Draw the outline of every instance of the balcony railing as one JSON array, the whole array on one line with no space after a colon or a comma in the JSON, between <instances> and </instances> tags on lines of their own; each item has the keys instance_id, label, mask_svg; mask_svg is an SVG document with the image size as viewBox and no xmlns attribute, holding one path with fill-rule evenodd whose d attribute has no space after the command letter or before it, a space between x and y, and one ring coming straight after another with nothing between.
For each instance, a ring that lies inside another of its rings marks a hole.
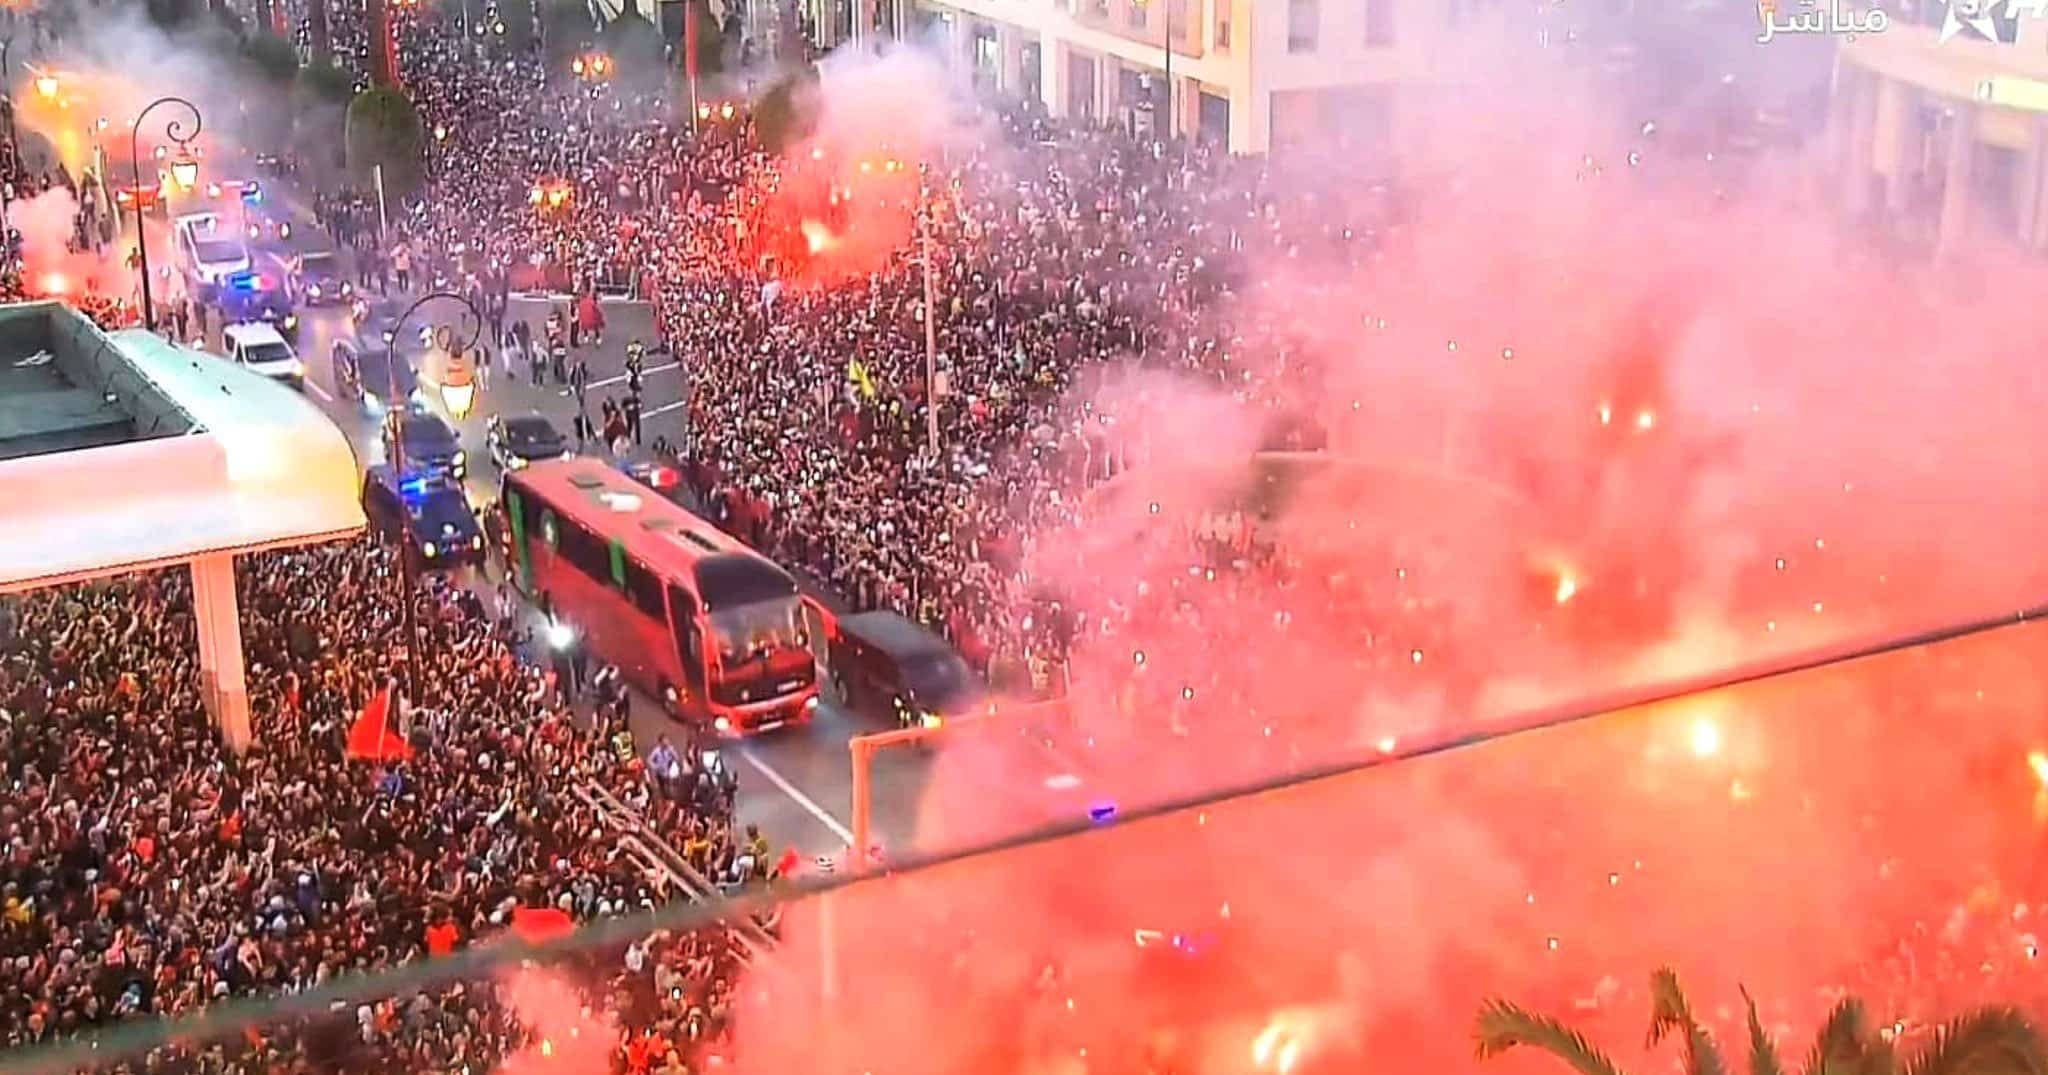
<instances>
[{"instance_id":1,"label":"balcony railing","mask_svg":"<svg viewBox=\"0 0 2048 1075\"><path fill-rule=\"evenodd\" d=\"M1174 54L1197 59L1205 54L1206 44L1203 28L1203 5L1197 0L1074 0L1073 11L1076 21L1084 26L1111 34L1125 40L1163 50L1167 47L1167 26L1171 24Z\"/></svg>"}]
</instances>

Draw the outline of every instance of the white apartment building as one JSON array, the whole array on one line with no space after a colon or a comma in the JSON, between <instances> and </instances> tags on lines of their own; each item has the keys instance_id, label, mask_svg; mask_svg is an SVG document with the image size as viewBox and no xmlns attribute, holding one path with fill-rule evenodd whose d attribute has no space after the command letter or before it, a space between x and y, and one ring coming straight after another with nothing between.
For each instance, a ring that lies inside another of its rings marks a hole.
<instances>
[{"instance_id":1,"label":"white apartment building","mask_svg":"<svg viewBox=\"0 0 2048 1075\"><path fill-rule=\"evenodd\" d=\"M818 21L828 37L896 20L936 21L955 61L971 67L979 83L1006 93L1035 96L1056 116L1163 131L1224 141L1234 153L1259 153L1288 144L1341 136L1370 142L1388 132L1396 83L1421 68L1425 39L1445 22L1446 8L1439 0L901 0L916 7L908 13L892 0L853 0L835 28L830 17Z\"/></svg>"},{"instance_id":2,"label":"white apartment building","mask_svg":"<svg viewBox=\"0 0 2048 1075\"><path fill-rule=\"evenodd\" d=\"M1882 223L1905 239L1943 250L1972 234L2009 239L2032 251L2048 250L2048 20L2013 10L2032 6L2007 0L1945 42L1940 39L1949 8L1939 0L1892 0L1892 23L1881 33L1859 35L1839 47L1830 119L1831 147L1845 205L1854 215Z\"/></svg>"}]
</instances>

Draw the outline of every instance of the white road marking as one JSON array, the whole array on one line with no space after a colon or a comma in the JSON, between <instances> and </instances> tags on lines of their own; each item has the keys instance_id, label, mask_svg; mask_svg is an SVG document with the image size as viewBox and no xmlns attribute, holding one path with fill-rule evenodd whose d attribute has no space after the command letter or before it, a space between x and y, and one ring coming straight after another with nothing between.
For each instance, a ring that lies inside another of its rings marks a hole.
<instances>
[{"instance_id":1,"label":"white road marking","mask_svg":"<svg viewBox=\"0 0 2048 1075\"><path fill-rule=\"evenodd\" d=\"M678 410L686 406L690 400L686 399L663 405L644 412L643 418L650 418Z\"/></svg>"},{"instance_id":2,"label":"white road marking","mask_svg":"<svg viewBox=\"0 0 2048 1075\"><path fill-rule=\"evenodd\" d=\"M782 792L819 822L848 846L852 845L855 836L850 829L781 774L757 756L753 750L745 745L740 745L739 754Z\"/></svg>"},{"instance_id":3,"label":"white road marking","mask_svg":"<svg viewBox=\"0 0 2048 1075\"><path fill-rule=\"evenodd\" d=\"M624 382L629 378L624 373L590 382L587 387L592 389L606 387ZM672 362L667 364L649 368L642 371L644 376L676 369L680 366L680 362ZM563 389L558 392L559 396L566 398L574 394L568 389Z\"/></svg>"},{"instance_id":4,"label":"white road marking","mask_svg":"<svg viewBox=\"0 0 2048 1075\"><path fill-rule=\"evenodd\" d=\"M332 395L315 380L308 376L303 383L308 390L324 401L331 403L335 401L335 397Z\"/></svg>"}]
</instances>

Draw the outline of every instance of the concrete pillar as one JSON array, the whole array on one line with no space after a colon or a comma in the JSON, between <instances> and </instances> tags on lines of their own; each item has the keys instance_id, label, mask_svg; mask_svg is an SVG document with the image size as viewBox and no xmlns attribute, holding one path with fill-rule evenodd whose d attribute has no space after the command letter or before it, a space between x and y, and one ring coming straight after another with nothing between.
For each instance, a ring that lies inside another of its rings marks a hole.
<instances>
[{"instance_id":1,"label":"concrete pillar","mask_svg":"<svg viewBox=\"0 0 2048 1075\"><path fill-rule=\"evenodd\" d=\"M981 75L979 60L975 49L973 17L964 12L955 10L949 13L950 17L946 22L946 45L950 61L958 68L968 72L970 84L979 86Z\"/></svg>"},{"instance_id":2,"label":"concrete pillar","mask_svg":"<svg viewBox=\"0 0 2048 1075\"><path fill-rule=\"evenodd\" d=\"M1975 156L1978 110L1976 104L1957 102L1950 127L1936 251L1943 256L1953 253L1969 237L1971 204L1974 199L1972 165Z\"/></svg>"},{"instance_id":3,"label":"concrete pillar","mask_svg":"<svg viewBox=\"0 0 2048 1075\"><path fill-rule=\"evenodd\" d=\"M1040 95L1049 115L1056 118L1065 118L1068 113L1069 72L1068 67L1068 45L1062 40L1048 34L1041 38L1040 53Z\"/></svg>"},{"instance_id":4,"label":"concrete pillar","mask_svg":"<svg viewBox=\"0 0 2048 1075\"><path fill-rule=\"evenodd\" d=\"M1844 208L1852 217L1869 212L1874 179L1874 129L1877 118L1873 77L1856 65L1843 61L1839 69L1829 115L1830 166L1834 169Z\"/></svg>"},{"instance_id":5,"label":"concrete pillar","mask_svg":"<svg viewBox=\"0 0 2048 1075\"><path fill-rule=\"evenodd\" d=\"M2035 116L2028 125L2029 144L2026 149L2017 199L2020 237L2023 247L2032 253L2048 248L2048 117Z\"/></svg>"},{"instance_id":6,"label":"concrete pillar","mask_svg":"<svg viewBox=\"0 0 2048 1075\"><path fill-rule=\"evenodd\" d=\"M1008 23L998 23L996 28L1000 61L998 75L998 88L1001 93L1012 95L1021 94L1024 86L1022 71L1024 40L1022 35Z\"/></svg>"},{"instance_id":7,"label":"concrete pillar","mask_svg":"<svg viewBox=\"0 0 2048 1075\"><path fill-rule=\"evenodd\" d=\"M243 649L241 641L233 555L218 552L195 559L190 563L199 646L202 693L206 705L226 744L238 754L246 750L252 738Z\"/></svg>"},{"instance_id":8,"label":"concrete pillar","mask_svg":"<svg viewBox=\"0 0 2048 1075\"><path fill-rule=\"evenodd\" d=\"M1229 150L1234 154L1258 154L1266 152L1270 148L1272 100L1270 91L1255 88L1251 89L1233 88L1229 100Z\"/></svg>"},{"instance_id":9,"label":"concrete pillar","mask_svg":"<svg viewBox=\"0 0 2048 1075\"><path fill-rule=\"evenodd\" d=\"M852 36L854 43L858 46L866 46L870 44L874 34L878 11L878 0L852 0L854 13Z\"/></svg>"}]
</instances>

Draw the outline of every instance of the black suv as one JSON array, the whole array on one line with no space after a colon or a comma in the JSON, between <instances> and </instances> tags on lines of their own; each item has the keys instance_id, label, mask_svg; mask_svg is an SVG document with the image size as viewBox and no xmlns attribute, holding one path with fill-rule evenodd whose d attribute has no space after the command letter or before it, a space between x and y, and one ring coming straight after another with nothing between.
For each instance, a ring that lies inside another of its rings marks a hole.
<instances>
[{"instance_id":1,"label":"black suv","mask_svg":"<svg viewBox=\"0 0 2048 1075\"><path fill-rule=\"evenodd\" d=\"M484 538L459 483L447 477L412 470L401 476L388 465L377 465L367 469L362 503L370 526L376 534L399 541L403 553L425 569L440 569L483 562Z\"/></svg>"},{"instance_id":2,"label":"black suv","mask_svg":"<svg viewBox=\"0 0 2048 1075\"><path fill-rule=\"evenodd\" d=\"M459 482L467 477L467 458L456 433L446 422L417 402L409 401L404 411L393 410L384 425L382 438L386 462L398 460L398 453L394 451L394 438L401 425L403 429L403 462L408 472L424 472L434 475L444 475Z\"/></svg>"}]
</instances>

